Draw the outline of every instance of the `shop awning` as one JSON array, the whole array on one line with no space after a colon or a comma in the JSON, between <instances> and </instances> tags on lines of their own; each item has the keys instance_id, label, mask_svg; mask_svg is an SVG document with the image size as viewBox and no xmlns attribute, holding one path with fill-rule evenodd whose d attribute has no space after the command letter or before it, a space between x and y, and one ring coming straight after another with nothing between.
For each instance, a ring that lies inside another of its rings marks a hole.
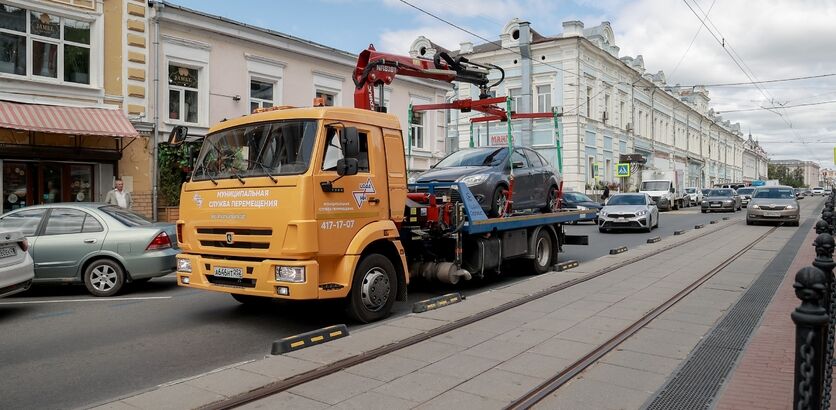
<instances>
[{"instance_id":1,"label":"shop awning","mask_svg":"<svg viewBox=\"0 0 836 410\"><path fill-rule=\"evenodd\" d=\"M30 131L78 135L87 135L121 137L139 137L138 133L122 111L113 109L87 108L18 103L4 101L0 101L0 128L7 128Z\"/></svg>"}]
</instances>

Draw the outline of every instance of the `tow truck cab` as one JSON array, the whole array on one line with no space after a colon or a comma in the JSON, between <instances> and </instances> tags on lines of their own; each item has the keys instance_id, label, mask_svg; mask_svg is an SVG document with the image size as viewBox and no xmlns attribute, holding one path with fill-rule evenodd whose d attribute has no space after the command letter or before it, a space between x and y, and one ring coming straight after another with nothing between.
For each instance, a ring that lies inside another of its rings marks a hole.
<instances>
[{"instance_id":1,"label":"tow truck cab","mask_svg":"<svg viewBox=\"0 0 836 410\"><path fill-rule=\"evenodd\" d=\"M392 266L377 266L380 262L369 264L368 291L361 303L372 312L386 310L394 301L390 294L404 297L407 283L406 262L397 227L404 217L407 183L402 134L396 117L388 114L349 108L320 107L277 109L223 122L211 128L204 140L191 180L182 186L180 208L181 220L177 220L178 240L183 253L178 256L177 284L193 288L230 293L242 302L261 297L292 299L325 299L346 297L351 287L353 274L362 256L372 253L384 256Z\"/></svg>"}]
</instances>

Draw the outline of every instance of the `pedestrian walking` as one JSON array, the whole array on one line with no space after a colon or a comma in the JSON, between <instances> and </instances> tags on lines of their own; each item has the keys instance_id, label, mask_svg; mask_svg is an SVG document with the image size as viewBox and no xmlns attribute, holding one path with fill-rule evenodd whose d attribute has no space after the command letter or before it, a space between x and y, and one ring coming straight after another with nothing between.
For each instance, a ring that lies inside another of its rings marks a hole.
<instances>
[{"instance_id":1,"label":"pedestrian walking","mask_svg":"<svg viewBox=\"0 0 836 410\"><path fill-rule=\"evenodd\" d=\"M112 205L116 205L122 208L128 209L132 209L132 201L131 194L124 190L124 181L120 178L115 179L115 188L107 193L105 201L108 204Z\"/></svg>"},{"instance_id":2,"label":"pedestrian walking","mask_svg":"<svg viewBox=\"0 0 836 410\"><path fill-rule=\"evenodd\" d=\"M609 186L605 185L604 188L603 192L601 197L603 202L605 203L607 199L608 199L610 195L610 191Z\"/></svg>"}]
</instances>

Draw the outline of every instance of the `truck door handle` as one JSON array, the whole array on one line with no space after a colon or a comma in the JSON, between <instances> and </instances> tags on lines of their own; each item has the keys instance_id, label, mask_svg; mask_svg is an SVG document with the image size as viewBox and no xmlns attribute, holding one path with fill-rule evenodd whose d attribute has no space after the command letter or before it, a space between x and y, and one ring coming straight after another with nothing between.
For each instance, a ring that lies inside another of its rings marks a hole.
<instances>
[{"instance_id":1,"label":"truck door handle","mask_svg":"<svg viewBox=\"0 0 836 410\"><path fill-rule=\"evenodd\" d=\"M378 204L380 203L380 199L379 198L371 197L367 199L370 204Z\"/></svg>"},{"instance_id":2,"label":"truck door handle","mask_svg":"<svg viewBox=\"0 0 836 410\"><path fill-rule=\"evenodd\" d=\"M90 244L95 243L98 241L95 239L85 239L83 242L87 244Z\"/></svg>"}]
</instances>

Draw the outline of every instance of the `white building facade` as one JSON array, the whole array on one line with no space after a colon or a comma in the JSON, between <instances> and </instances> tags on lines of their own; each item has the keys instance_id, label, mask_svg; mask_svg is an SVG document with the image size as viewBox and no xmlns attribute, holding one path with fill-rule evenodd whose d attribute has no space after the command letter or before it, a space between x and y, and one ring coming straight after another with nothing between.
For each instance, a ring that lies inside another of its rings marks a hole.
<instances>
[{"instance_id":1,"label":"white building facade","mask_svg":"<svg viewBox=\"0 0 836 410\"><path fill-rule=\"evenodd\" d=\"M805 186L810 188L818 186L822 186L820 165L813 161L809 161L790 159L784 160L773 160L769 163L773 165L783 166L787 168L791 171L798 169L801 169L803 178L803 183Z\"/></svg>"},{"instance_id":2,"label":"white building facade","mask_svg":"<svg viewBox=\"0 0 836 410\"><path fill-rule=\"evenodd\" d=\"M549 159L556 159L556 138L561 141L565 187L586 192L605 183L612 186L624 181L616 178L615 169L621 155L640 154L647 161L641 168L682 173L686 186L706 187L719 183L743 181L744 140L739 124L733 124L710 111L708 92L702 87L680 89L666 84L663 71L653 74L646 72L642 56L621 58L609 22L588 29L579 21L563 22L564 33L548 38L527 27L528 23L515 19L508 23L500 35L500 41L478 45L462 43L460 50L448 52L454 56L463 56L474 62L495 64L505 70L505 80L492 90L497 94L512 97L516 111L523 112L528 97L530 112L555 112L561 115L556 129L552 120L536 120L532 125L531 137L515 136L516 142L533 147ZM495 136L507 129L504 124L478 125L471 134L470 119L479 113L453 113L448 137L459 147L468 147L472 135L475 146L504 142ZM431 58L444 49L425 37L420 37L412 44L411 55ZM458 84L454 98L478 98L478 89L468 84ZM635 190L640 180L640 173L635 172L622 189ZM530 32L529 45L520 42L521 33ZM530 53L530 68L523 67L525 53ZM523 78L523 72L530 72L530 79ZM494 72L491 79L498 80L500 75Z\"/></svg>"},{"instance_id":3,"label":"white building facade","mask_svg":"<svg viewBox=\"0 0 836 410\"><path fill-rule=\"evenodd\" d=\"M355 86L351 78L358 55L288 35L164 2L153 17L159 24L159 49L155 50L158 78L160 142L176 124L188 126L192 135L204 135L213 124L226 119L246 115L256 108L284 105L303 107L312 105L315 98L322 98L325 105L353 106ZM444 156L445 117L442 112L416 116L412 124L407 124L409 104L443 103L446 93L453 87L449 84L399 76L392 85L385 88L385 103L388 112L400 117L406 147L408 126L414 129L410 169L425 170Z\"/></svg>"}]
</instances>

